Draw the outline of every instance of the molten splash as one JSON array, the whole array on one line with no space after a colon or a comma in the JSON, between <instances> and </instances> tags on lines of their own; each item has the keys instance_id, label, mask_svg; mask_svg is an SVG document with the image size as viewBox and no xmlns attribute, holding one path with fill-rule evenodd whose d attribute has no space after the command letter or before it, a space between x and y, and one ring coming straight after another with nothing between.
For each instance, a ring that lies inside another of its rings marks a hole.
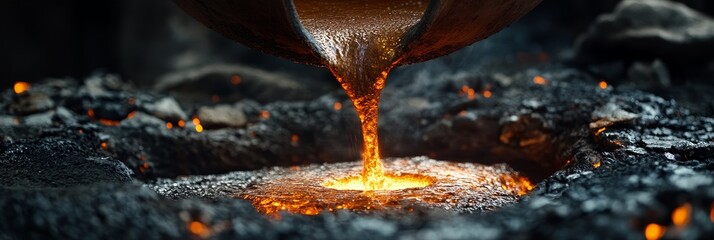
<instances>
[{"instance_id":1,"label":"molten splash","mask_svg":"<svg viewBox=\"0 0 714 240\"><path fill-rule=\"evenodd\" d=\"M294 0L295 5L302 24L311 34L325 60L324 64L330 69L352 101L360 118L363 140L363 164L362 179L365 190L382 190L410 180L409 177L405 179L385 177L379 153L378 138L378 114L379 98L389 72L397 63L401 50L401 39L421 18L428 4L428 0L398 1L394 0L372 1L334 1L312 0Z\"/></svg>"},{"instance_id":2,"label":"molten splash","mask_svg":"<svg viewBox=\"0 0 714 240\"><path fill-rule=\"evenodd\" d=\"M533 184L527 179L505 165L490 166L468 163L456 163L439 161L420 157L411 159L388 160L384 162L386 168L399 169L399 172L386 173L385 178L397 181L405 185L386 185L384 190L372 191L363 191L364 185L359 174L361 166L355 162L323 165L304 166L297 169L285 168L273 169L252 183L248 189L237 194L237 197L251 201L255 208L262 213L275 216L282 211L307 215L315 215L325 211L348 210L358 212L398 210L402 211L417 208L434 208L458 212L469 212L493 210L516 201L521 196L533 189ZM346 173L354 173L351 177L340 177ZM323 184L334 187L327 189ZM323 179L337 179L326 181Z\"/></svg>"}]
</instances>

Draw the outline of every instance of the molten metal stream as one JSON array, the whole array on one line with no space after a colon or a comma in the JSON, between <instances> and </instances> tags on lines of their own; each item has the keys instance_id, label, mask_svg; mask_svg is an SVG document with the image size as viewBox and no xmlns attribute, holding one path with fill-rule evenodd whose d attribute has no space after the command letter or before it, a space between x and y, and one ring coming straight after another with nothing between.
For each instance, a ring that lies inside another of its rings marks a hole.
<instances>
[{"instance_id":1,"label":"molten metal stream","mask_svg":"<svg viewBox=\"0 0 714 240\"><path fill-rule=\"evenodd\" d=\"M354 178L341 179L328 186L339 189L370 190L389 190L416 187L423 187L429 185L415 184L413 179L385 175L379 153L378 138L378 114L379 98L389 72L399 60L401 37L420 20L427 6L429 0L384 0L376 1L354 0L333 1L315 0L294 0L302 24L312 35L325 59L325 64L337 79L352 101L359 116L364 141L363 148L363 158L362 189L354 184Z\"/></svg>"}]
</instances>

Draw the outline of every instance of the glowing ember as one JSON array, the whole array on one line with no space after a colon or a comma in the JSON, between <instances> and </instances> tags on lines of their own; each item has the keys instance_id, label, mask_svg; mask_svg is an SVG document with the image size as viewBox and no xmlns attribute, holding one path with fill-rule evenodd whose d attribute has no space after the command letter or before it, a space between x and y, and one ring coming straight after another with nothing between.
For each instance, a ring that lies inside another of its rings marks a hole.
<instances>
[{"instance_id":1,"label":"glowing ember","mask_svg":"<svg viewBox=\"0 0 714 240\"><path fill-rule=\"evenodd\" d=\"M335 102L333 106L334 110L339 111L342 109L342 103L338 102Z\"/></svg>"},{"instance_id":2,"label":"glowing ember","mask_svg":"<svg viewBox=\"0 0 714 240\"><path fill-rule=\"evenodd\" d=\"M596 136L600 134L606 130L606 127L604 127L599 129L595 132L595 134Z\"/></svg>"},{"instance_id":3,"label":"glowing ember","mask_svg":"<svg viewBox=\"0 0 714 240\"><path fill-rule=\"evenodd\" d=\"M593 162L593 167L595 168L599 168L601 165L601 161L599 160L595 160L597 161Z\"/></svg>"},{"instance_id":4,"label":"glowing ember","mask_svg":"<svg viewBox=\"0 0 714 240\"><path fill-rule=\"evenodd\" d=\"M30 84L27 82L16 82L14 85L14 91L16 94L20 94L24 92L25 92L31 88Z\"/></svg>"},{"instance_id":5,"label":"glowing ember","mask_svg":"<svg viewBox=\"0 0 714 240\"><path fill-rule=\"evenodd\" d=\"M108 126L117 127L121 125L121 121L107 119L101 118L97 118L96 114L94 110L94 109L91 108L87 110L87 116L92 119L97 121L101 124L105 126ZM127 114L126 118L129 119L134 118L136 113L137 112L133 111Z\"/></svg>"},{"instance_id":6,"label":"glowing ember","mask_svg":"<svg viewBox=\"0 0 714 240\"><path fill-rule=\"evenodd\" d=\"M651 223L646 226L645 231L645 238L648 240L654 240L659 239L663 237L666 231L666 227L653 223Z\"/></svg>"},{"instance_id":7,"label":"glowing ember","mask_svg":"<svg viewBox=\"0 0 714 240\"><path fill-rule=\"evenodd\" d=\"M476 98L476 94L474 89L466 85L463 85L461 89L461 95L464 95L468 98L466 99L472 100Z\"/></svg>"},{"instance_id":8,"label":"glowing ember","mask_svg":"<svg viewBox=\"0 0 714 240\"><path fill-rule=\"evenodd\" d=\"M201 124L200 119L196 117L195 116L192 120L192 121L195 126L195 131L199 133L203 132L204 129L202 125Z\"/></svg>"},{"instance_id":9,"label":"glowing ember","mask_svg":"<svg viewBox=\"0 0 714 240\"><path fill-rule=\"evenodd\" d=\"M171 122L167 122L166 124L166 128L168 129L172 129L173 128L173 124Z\"/></svg>"},{"instance_id":10,"label":"glowing ember","mask_svg":"<svg viewBox=\"0 0 714 240\"><path fill-rule=\"evenodd\" d=\"M108 146L106 141L102 141L100 144L101 149L106 149Z\"/></svg>"},{"instance_id":11,"label":"glowing ember","mask_svg":"<svg viewBox=\"0 0 714 240\"><path fill-rule=\"evenodd\" d=\"M714 222L714 202L712 202L710 209L710 220L713 224Z\"/></svg>"},{"instance_id":12,"label":"glowing ember","mask_svg":"<svg viewBox=\"0 0 714 240\"><path fill-rule=\"evenodd\" d=\"M535 187L528 178L522 176L516 175L502 175L502 182L501 187L505 190L512 190L516 192L519 196L523 196L532 191Z\"/></svg>"},{"instance_id":13,"label":"glowing ember","mask_svg":"<svg viewBox=\"0 0 714 240\"><path fill-rule=\"evenodd\" d=\"M270 118L270 112L269 112L266 110L262 110L260 113L259 117L263 119L267 119Z\"/></svg>"},{"instance_id":14,"label":"glowing ember","mask_svg":"<svg viewBox=\"0 0 714 240\"><path fill-rule=\"evenodd\" d=\"M486 98L491 98L492 96L492 92L488 90L484 90L486 91L483 91L482 95Z\"/></svg>"},{"instance_id":15,"label":"glowing ember","mask_svg":"<svg viewBox=\"0 0 714 240\"><path fill-rule=\"evenodd\" d=\"M599 84L599 88L602 89L606 89L608 86L607 82L603 81L600 81Z\"/></svg>"},{"instance_id":16,"label":"glowing ember","mask_svg":"<svg viewBox=\"0 0 714 240\"><path fill-rule=\"evenodd\" d=\"M149 165L147 161L147 158L145 154L140 154L138 157L138 159L143 163L139 166L139 170L142 174L143 173L148 170L150 166Z\"/></svg>"},{"instance_id":17,"label":"glowing ember","mask_svg":"<svg viewBox=\"0 0 714 240\"><path fill-rule=\"evenodd\" d=\"M241 83L242 79L240 76L236 75L235 75L231 77L231 84L235 85L239 85Z\"/></svg>"},{"instance_id":18,"label":"glowing ember","mask_svg":"<svg viewBox=\"0 0 714 240\"><path fill-rule=\"evenodd\" d=\"M536 84L541 85L546 85L548 82L548 80L541 76L536 76L533 78L533 82Z\"/></svg>"},{"instance_id":19,"label":"glowing ember","mask_svg":"<svg viewBox=\"0 0 714 240\"><path fill-rule=\"evenodd\" d=\"M299 136L297 134L293 134L291 137L291 143L294 147L295 146L299 143Z\"/></svg>"},{"instance_id":20,"label":"glowing ember","mask_svg":"<svg viewBox=\"0 0 714 240\"><path fill-rule=\"evenodd\" d=\"M249 200L262 213L274 215L281 211L310 215L314 215L324 211L347 210L361 212L377 210L406 210L416 208L435 208L461 212L492 210L516 201L521 196L533 189L533 184L526 178L504 165L487 166L477 164L444 162L421 157L408 160L402 159L384 162L385 168L400 170L385 174L386 182L395 183L384 185L387 189L372 191L363 191L365 187L360 176L361 166L357 163L341 163L318 166L316 165L303 167L296 171L289 168L273 169L264 180L258 180L243 192L237 194L237 197ZM342 177L346 172L354 174L349 177Z\"/></svg>"},{"instance_id":21,"label":"glowing ember","mask_svg":"<svg viewBox=\"0 0 714 240\"><path fill-rule=\"evenodd\" d=\"M139 167L139 171L142 173L143 173L147 170L148 170L150 166L149 165L149 164L145 162Z\"/></svg>"},{"instance_id":22,"label":"glowing ember","mask_svg":"<svg viewBox=\"0 0 714 240\"><path fill-rule=\"evenodd\" d=\"M672 220L673 223L676 227L681 228L685 227L690 222L691 218L691 214L692 208L691 204L684 204L673 211L671 216Z\"/></svg>"},{"instance_id":23,"label":"glowing ember","mask_svg":"<svg viewBox=\"0 0 714 240\"><path fill-rule=\"evenodd\" d=\"M210 233L210 232L207 226L204 224L198 221L191 221L188 225L188 229L192 234L203 237L207 237Z\"/></svg>"},{"instance_id":24,"label":"glowing ember","mask_svg":"<svg viewBox=\"0 0 714 240\"><path fill-rule=\"evenodd\" d=\"M178 122L178 126L182 128L185 127L185 121L183 120L179 120Z\"/></svg>"},{"instance_id":25,"label":"glowing ember","mask_svg":"<svg viewBox=\"0 0 714 240\"><path fill-rule=\"evenodd\" d=\"M110 120L106 119L98 119L99 123L105 126L111 126L115 127L120 126L121 122L119 121Z\"/></svg>"}]
</instances>

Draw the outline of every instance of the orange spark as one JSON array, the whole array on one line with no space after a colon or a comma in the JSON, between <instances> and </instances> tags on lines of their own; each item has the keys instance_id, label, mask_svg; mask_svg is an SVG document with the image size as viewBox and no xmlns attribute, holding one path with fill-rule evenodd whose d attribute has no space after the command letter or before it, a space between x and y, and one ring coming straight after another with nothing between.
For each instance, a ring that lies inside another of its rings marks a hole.
<instances>
[{"instance_id":1,"label":"orange spark","mask_svg":"<svg viewBox=\"0 0 714 240\"><path fill-rule=\"evenodd\" d=\"M601 165L602 164L600 160L596 160L593 164L594 169L595 168L599 168Z\"/></svg>"},{"instance_id":2,"label":"orange spark","mask_svg":"<svg viewBox=\"0 0 714 240\"><path fill-rule=\"evenodd\" d=\"M335 102L333 106L334 110L339 111L342 109L342 103L340 102Z\"/></svg>"},{"instance_id":3,"label":"orange spark","mask_svg":"<svg viewBox=\"0 0 714 240\"><path fill-rule=\"evenodd\" d=\"M544 85L548 83L548 80L541 76L536 76L533 78L533 82L536 84L540 85Z\"/></svg>"},{"instance_id":4,"label":"orange spark","mask_svg":"<svg viewBox=\"0 0 714 240\"><path fill-rule=\"evenodd\" d=\"M183 120L179 120L178 122L178 126L182 128L185 127L185 121Z\"/></svg>"},{"instance_id":5,"label":"orange spark","mask_svg":"<svg viewBox=\"0 0 714 240\"><path fill-rule=\"evenodd\" d=\"M260 113L260 118L264 119L268 119L270 116L270 112L269 112L266 110L262 110Z\"/></svg>"},{"instance_id":6,"label":"orange spark","mask_svg":"<svg viewBox=\"0 0 714 240\"><path fill-rule=\"evenodd\" d=\"M90 108L90 109L87 110L87 115L91 118L95 118L95 114L94 110Z\"/></svg>"},{"instance_id":7,"label":"orange spark","mask_svg":"<svg viewBox=\"0 0 714 240\"><path fill-rule=\"evenodd\" d=\"M203 125L196 125L195 127L195 131L199 133L200 133L204 130L202 126Z\"/></svg>"},{"instance_id":8,"label":"orange spark","mask_svg":"<svg viewBox=\"0 0 714 240\"><path fill-rule=\"evenodd\" d=\"M105 149L109 146L108 145L106 141L102 141L100 144L101 149Z\"/></svg>"},{"instance_id":9,"label":"orange spark","mask_svg":"<svg viewBox=\"0 0 714 240\"><path fill-rule=\"evenodd\" d=\"M683 228L684 227L690 222L691 218L691 214L692 208L691 204L687 203L677 208L672 212L672 216L671 216L673 224L677 227L679 228Z\"/></svg>"},{"instance_id":10,"label":"orange spark","mask_svg":"<svg viewBox=\"0 0 714 240\"><path fill-rule=\"evenodd\" d=\"M231 84L235 85L239 85L241 83L242 79L241 77L237 75L233 75L231 78Z\"/></svg>"},{"instance_id":11,"label":"orange spark","mask_svg":"<svg viewBox=\"0 0 714 240\"><path fill-rule=\"evenodd\" d=\"M168 129L172 129L173 128L173 124L171 122L167 122L166 124L166 128Z\"/></svg>"},{"instance_id":12,"label":"orange spark","mask_svg":"<svg viewBox=\"0 0 714 240\"><path fill-rule=\"evenodd\" d=\"M16 82L14 85L14 91L16 94L20 94L24 92L25 92L31 88L30 84L27 82Z\"/></svg>"},{"instance_id":13,"label":"orange spark","mask_svg":"<svg viewBox=\"0 0 714 240\"><path fill-rule=\"evenodd\" d=\"M713 224L714 222L714 202L712 202L710 209L710 220Z\"/></svg>"},{"instance_id":14,"label":"orange spark","mask_svg":"<svg viewBox=\"0 0 714 240\"><path fill-rule=\"evenodd\" d=\"M599 88L602 89L606 89L608 86L607 82L603 81L600 81L599 84Z\"/></svg>"},{"instance_id":15,"label":"orange spark","mask_svg":"<svg viewBox=\"0 0 714 240\"><path fill-rule=\"evenodd\" d=\"M492 92L488 90L484 90L486 91L483 91L482 95L486 98L491 98L492 94Z\"/></svg>"},{"instance_id":16,"label":"orange spark","mask_svg":"<svg viewBox=\"0 0 714 240\"><path fill-rule=\"evenodd\" d=\"M645 231L645 238L648 240L654 240L659 239L664 236L666 229L667 228L654 223L651 223L646 226Z\"/></svg>"},{"instance_id":17,"label":"orange spark","mask_svg":"<svg viewBox=\"0 0 714 240\"><path fill-rule=\"evenodd\" d=\"M136 113L137 112L133 111L129 113L128 112L127 118L130 119L134 118L136 114Z\"/></svg>"}]
</instances>

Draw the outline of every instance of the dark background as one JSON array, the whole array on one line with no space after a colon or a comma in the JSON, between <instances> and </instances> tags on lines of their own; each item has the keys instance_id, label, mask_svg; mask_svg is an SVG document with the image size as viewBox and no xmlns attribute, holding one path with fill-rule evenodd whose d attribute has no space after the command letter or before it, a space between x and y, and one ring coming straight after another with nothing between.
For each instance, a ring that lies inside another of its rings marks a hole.
<instances>
[{"instance_id":1,"label":"dark background","mask_svg":"<svg viewBox=\"0 0 714 240\"><path fill-rule=\"evenodd\" d=\"M151 86L160 75L176 70L218 63L238 64L305 77L331 79L327 71L315 67L292 63L277 57L266 55L234 43L200 25L181 11L168 0L76 0L72 1L42 0L2 0L0 4L0 76L0 87L5 88L17 81L36 81L50 77L68 77L80 79L96 71L118 73L126 80L140 86ZM558 35L573 39L586 30L588 25L598 14L611 11L620 0L546 0L521 22L538 22L543 35L558 31ZM714 15L714 0L682 0L686 4L710 15ZM566 44L563 48L572 47Z\"/></svg>"}]
</instances>

